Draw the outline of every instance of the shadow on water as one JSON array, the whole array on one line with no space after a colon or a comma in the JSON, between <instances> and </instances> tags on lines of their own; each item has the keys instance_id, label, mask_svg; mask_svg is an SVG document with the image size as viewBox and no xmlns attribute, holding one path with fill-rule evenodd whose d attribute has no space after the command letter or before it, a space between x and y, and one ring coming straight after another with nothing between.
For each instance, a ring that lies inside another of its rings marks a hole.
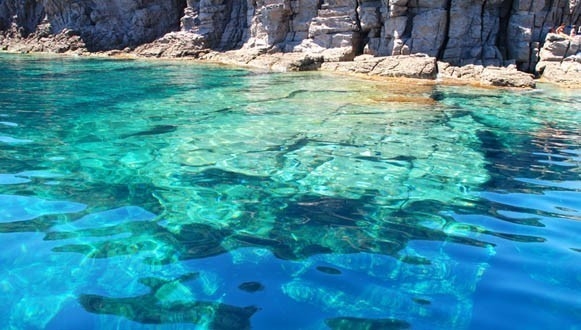
<instances>
[{"instance_id":1,"label":"shadow on water","mask_svg":"<svg viewBox=\"0 0 581 330\"><path fill-rule=\"evenodd\" d=\"M427 261L399 255L400 251L404 249L409 241L421 240L459 243L479 247L487 247L491 244L471 238L463 237L445 233L442 229L423 227L417 223L417 215L414 210L422 210L422 203L414 203L409 205L406 211L395 212L387 218L377 221L365 214L371 207L366 201L314 196L306 196L296 201L289 202L287 207L278 212L277 223L270 232L268 239L274 244L260 244L255 237L250 238L243 235L238 235L234 238L242 242L269 248L278 258L296 260L323 253L347 254L364 252L392 256L410 263L430 263ZM446 205L440 205L440 209L444 209Z\"/></svg>"},{"instance_id":2,"label":"shadow on water","mask_svg":"<svg viewBox=\"0 0 581 330\"><path fill-rule=\"evenodd\" d=\"M81 230L70 232L64 231L50 232L46 234L45 240L56 240L73 239L87 242L94 238L95 242L79 244L65 244L52 249L56 252L73 252L85 254L88 258L110 258L123 255L144 254L148 252L163 251L163 254L145 258L144 263L163 264L184 260L214 256L228 251L221 244L224 239L230 232L229 230L213 228L203 224L191 224L183 225L177 232L173 232L155 222L127 222L122 224L100 228ZM108 237L121 237L114 239L105 239Z\"/></svg>"},{"instance_id":3,"label":"shadow on water","mask_svg":"<svg viewBox=\"0 0 581 330\"><path fill-rule=\"evenodd\" d=\"M581 139L578 131L573 130L554 128L553 124L549 123L540 129L532 133L532 137L517 139L512 145L510 150L502 144L502 138L491 132L481 132L480 137L487 155L489 172L492 178L484 185L485 191L482 197L491 202L493 206L497 203L501 203L503 208L510 211L524 211L529 212L534 210L536 214L574 219L581 219L581 212L575 202L581 188L581 181L579 181L579 167L581 163ZM543 226L533 219L521 219L525 221L530 220L526 225Z\"/></svg>"},{"instance_id":4,"label":"shadow on water","mask_svg":"<svg viewBox=\"0 0 581 330\"><path fill-rule=\"evenodd\" d=\"M331 330L391 330L408 329L412 326L407 322L399 320L393 319L368 319L349 317L339 317L325 320L325 323Z\"/></svg>"},{"instance_id":5,"label":"shadow on water","mask_svg":"<svg viewBox=\"0 0 581 330\"><path fill-rule=\"evenodd\" d=\"M134 133L122 135L121 138L123 139L131 137L139 137L153 135L157 135L164 134L176 131L178 126L174 125L155 125L155 126L147 130L142 131Z\"/></svg>"},{"instance_id":6,"label":"shadow on water","mask_svg":"<svg viewBox=\"0 0 581 330\"><path fill-rule=\"evenodd\" d=\"M426 260L414 260L398 255L411 240L444 241L485 248L492 244L477 239L446 233L443 226L439 228L424 227L417 223L415 210L424 211L429 207L438 210L447 207L438 201L412 203L404 210L391 214L389 218L378 221L366 215L371 209L369 201L315 196L304 196L292 201L269 200L267 205L261 205L263 209L254 205L244 214L254 214L258 212L273 212L278 220L266 235L250 234L244 226L253 219L240 219L240 227L219 228L205 224L197 223L184 224L176 228L168 228L155 221L138 221L136 212L102 212L86 216L70 224L53 227L45 236L45 240L75 242L53 247L54 252L79 252L90 258L108 258L125 255L142 254L155 251L157 255L145 257L144 262L155 264L165 264L184 260L204 258L220 254L242 247L268 248L279 258L287 260L299 260L318 254L337 253L344 254L364 252L393 256L412 263L430 263ZM245 182L249 185L258 184L264 180L258 177L253 184L247 174L235 179L232 174L223 180L227 182ZM280 209L270 210L268 205L287 205ZM453 226L453 219L449 218L447 227ZM81 225L88 222L96 222L92 225ZM153 215L144 220L153 219Z\"/></svg>"},{"instance_id":7,"label":"shadow on water","mask_svg":"<svg viewBox=\"0 0 581 330\"><path fill-rule=\"evenodd\" d=\"M190 184L207 188L244 186L255 188L264 202L242 204L242 218L226 227L217 227L199 223L191 223L169 228L154 214L128 206L116 210L97 212L85 215L69 223L55 224L52 220L43 224L41 220L56 214L82 211L81 205L52 203L32 198L6 197L13 203L5 208L42 211L21 215L18 221L1 224L9 231L46 231L45 240L59 243L52 250L56 252L73 252L97 259L125 256L141 256L143 263L164 265L192 259L200 259L222 254L244 247L266 248L281 260L303 260L312 256L336 254L341 255L362 253L389 256L409 265L431 265L432 259L403 253L411 241L448 242L487 249L495 244L473 237L487 235L522 242L539 242L534 237L511 235L461 223L453 216L440 213L451 206L436 200L409 201L402 209L381 213L373 201L374 191L370 191L359 199L354 199L306 194L289 197L271 197L266 189L279 184L267 178L214 169L181 178ZM174 280L142 278L138 282L150 288L148 294L119 298L90 294L81 294L77 300L90 313L119 315L130 320L146 324L181 323L209 324L214 329L249 329L251 316L257 311L257 307L239 307L221 303L192 300L172 302L160 302L160 294L170 288L195 279L196 275L188 274ZM411 327L409 323L395 319L372 319L349 317L328 318L324 323L332 329L403 329ZM248 225L263 214L274 214L275 221L268 230L260 233L249 230ZM504 150L491 135L480 135L486 146L494 152L491 157ZM340 275L341 269L319 265L317 271L330 275ZM425 225L421 220L429 215L436 218L437 225ZM457 213L472 213L478 205L464 209L455 207ZM261 291L253 285L247 285L246 290ZM30 208L31 203L38 206Z\"/></svg>"},{"instance_id":8,"label":"shadow on water","mask_svg":"<svg viewBox=\"0 0 581 330\"><path fill-rule=\"evenodd\" d=\"M174 264L193 259L202 259L249 247L270 250L278 259L295 261L323 255L375 255L390 256L402 263L412 266L432 267L430 258L403 252L411 241L448 242L488 249L493 244L448 229L454 226L455 221L452 217L438 216L439 226L425 226L419 221L425 214L437 212L448 207L440 201L418 201L408 203L404 209L387 213L373 214L377 209L372 200L373 192L359 199L311 195L298 195L291 198L269 196L266 189L276 185L269 179L215 169L211 169L196 176L189 176L190 184L199 184L205 188L243 185L256 188L263 194L264 202L246 204L239 221L226 227L218 227L200 223L190 223L169 227L155 214L134 206L126 206L111 210L89 213L71 222L56 224L46 230L45 240L55 244L51 251L62 253L77 253L92 259L100 259L131 256L146 264L158 266ZM249 319L258 310L254 307L238 307L223 303L194 300L160 301L160 295L170 291L171 287L193 280L196 276L189 274L175 280L141 278L138 282L150 288L147 294L121 298L92 294L81 294L77 300L90 313L118 315L130 320L146 324L179 323L209 324L216 329L244 329L249 327ZM410 324L394 319L373 319L349 317L329 318L326 323L331 329L406 329ZM250 230L254 220L266 214L274 214L275 221L269 229L260 233ZM342 275L342 269L335 267L320 265L316 269L319 273L329 275ZM240 290L251 292L262 291L262 284L250 282ZM302 282L292 283L300 287Z\"/></svg>"},{"instance_id":9,"label":"shadow on water","mask_svg":"<svg viewBox=\"0 0 581 330\"><path fill-rule=\"evenodd\" d=\"M108 265L106 261L129 260L149 269L179 269L174 273L151 277L147 274L132 273L145 293L96 292L74 286L77 301L90 313L116 315L142 324L193 323L216 329L247 329L259 307L242 307L256 302L197 299L187 288L202 280L197 273L190 273L191 262L229 254L233 266L236 254L251 250L252 267L259 268L270 263L300 269L276 279L278 298L305 304L325 313L323 324L332 329L406 329L426 315L436 320L443 311L467 319L472 306L471 295L488 264L489 252L501 242L546 243L541 231L504 231L502 226L494 227L494 219L543 230L546 220L536 215L573 219L578 213L573 204L579 190L576 185L572 194L562 193L563 187L578 182L578 171L563 172L554 167L578 167L578 147L564 141L577 134L549 126L534 137L511 135L489 125L489 118L480 118L467 108L423 117L421 130L442 132L423 136L418 143L413 141L418 121L403 116L400 122L381 122L374 146L364 138L351 140L333 135L309 136L297 132L291 140L269 144L247 153L271 152L275 171L288 171L288 176L250 175L224 160L186 170L179 166L151 174L170 177L172 185L155 184L144 174L143 183L125 184L125 177L115 183L80 183L51 186L51 193L84 203L50 201L34 196L35 191L18 184L49 182L8 173L1 177L7 187L0 196L0 209L9 211L0 216L0 233L43 232L45 243L56 256L73 255L87 264ZM150 123L146 126L137 125L124 135L117 134L128 142L168 135L182 126ZM246 298L272 294L268 276L240 280L238 288ZM360 183L374 182L350 194L316 188L336 184L348 190ZM308 90L297 89L273 100L306 99ZM435 103L464 96L437 91L430 95ZM478 163L482 154L484 166L462 167L465 154ZM16 160L9 173L35 167ZM544 195L530 186L540 183L547 189ZM353 115L385 113L371 108ZM103 177L116 174L103 164ZM85 143L99 142L99 136L89 135ZM216 113L229 112L238 105L220 108ZM150 167L126 173L146 173ZM539 201L531 207L522 202ZM407 128L400 135L397 125ZM482 188L488 192L469 194ZM183 291L178 300L171 295ZM517 218L509 212L526 214ZM440 328L452 328L453 321ZM220 213L216 208L235 211ZM492 95L495 102L503 97ZM580 247L570 247L576 254ZM327 177L333 171L340 175ZM356 162L340 162L347 158Z\"/></svg>"},{"instance_id":10,"label":"shadow on water","mask_svg":"<svg viewBox=\"0 0 581 330\"><path fill-rule=\"evenodd\" d=\"M554 103L542 98L533 100L511 96L509 100L514 102L506 109L475 111L471 116L484 126L477 135L481 143L490 179L482 185L478 200L468 208L456 207L450 215L459 222L488 237L490 241L496 244L496 256L489 261L490 266L475 292L474 316L470 328L510 328L504 320L511 319L522 328L574 328L581 316L577 296L573 293L579 285L579 242L577 233L581 230L581 131L579 127L578 100L565 97ZM498 310L496 317L489 317L490 310ZM516 112L521 118L512 117ZM558 107L569 109L564 111Z\"/></svg>"},{"instance_id":11,"label":"shadow on water","mask_svg":"<svg viewBox=\"0 0 581 330\"><path fill-rule=\"evenodd\" d=\"M192 323L206 326L210 329L250 329L250 317L258 310L255 306L243 307L238 307L222 303L201 301L176 301L166 302L162 300L164 293L173 291L184 282L193 280L197 277L197 273L191 273L174 280L167 280L156 278L142 278L138 281L150 289L148 293L138 296L122 298L113 298L90 294L81 294L78 299L83 308L89 312L101 314L111 314L121 316L133 321L146 324L183 323Z\"/></svg>"}]
</instances>

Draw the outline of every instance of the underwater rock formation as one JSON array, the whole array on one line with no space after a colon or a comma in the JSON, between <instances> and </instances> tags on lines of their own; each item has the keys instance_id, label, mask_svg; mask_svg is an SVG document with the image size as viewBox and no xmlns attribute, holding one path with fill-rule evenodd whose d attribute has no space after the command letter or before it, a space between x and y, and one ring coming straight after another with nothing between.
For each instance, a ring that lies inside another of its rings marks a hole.
<instances>
[{"instance_id":1,"label":"underwater rock formation","mask_svg":"<svg viewBox=\"0 0 581 330\"><path fill-rule=\"evenodd\" d=\"M250 329L250 317L258 310L255 306L239 307L220 303L192 300L190 291L182 283L196 278L197 274L191 273L174 280L168 280L156 278L143 278L138 281L142 284L150 288L150 292L139 296L119 298L114 298L90 294L81 294L78 299L80 304L88 311L93 313L118 315L137 322L145 324L188 323L204 325L212 329Z\"/></svg>"},{"instance_id":2,"label":"underwater rock formation","mask_svg":"<svg viewBox=\"0 0 581 330\"><path fill-rule=\"evenodd\" d=\"M408 329L412 326L407 322L394 319L366 319L350 317L339 317L326 320L325 322L328 327L334 330L353 329L388 329L392 330L403 329Z\"/></svg>"},{"instance_id":3,"label":"underwater rock formation","mask_svg":"<svg viewBox=\"0 0 581 330\"><path fill-rule=\"evenodd\" d=\"M210 50L222 51L240 49L256 54L265 53L301 53L319 56L325 62L348 61L359 55L387 56L425 54L456 67L468 65L500 67L515 64L521 71L534 72L546 36L552 28L562 24L570 26L581 24L581 2L574 0L436 0L260 0L256 1L208 0L135 1L119 0L92 1L78 0L72 2L57 0L32 1L0 0L0 30L5 31L0 38L0 48L19 51L76 51L84 45L89 52L138 47L136 53L147 56L198 56ZM75 47L63 47L63 32L75 37ZM58 35L62 37L55 47L46 44L46 40ZM29 40L23 48L17 40Z\"/></svg>"}]
</instances>

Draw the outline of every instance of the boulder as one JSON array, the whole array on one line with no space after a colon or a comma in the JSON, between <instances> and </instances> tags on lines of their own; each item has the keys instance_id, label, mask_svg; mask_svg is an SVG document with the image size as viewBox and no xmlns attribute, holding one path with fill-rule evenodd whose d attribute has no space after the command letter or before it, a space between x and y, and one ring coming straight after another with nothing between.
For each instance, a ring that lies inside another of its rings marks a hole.
<instances>
[{"instance_id":1,"label":"boulder","mask_svg":"<svg viewBox=\"0 0 581 330\"><path fill-rule=\"evenodd\" d=\"M577 35L572 37L562 34L555 34L551 33L547 35L544 45L539 54L540 60L536 67L536 71L541 75L544 80L569 87L581 88L581 36Z\"/></svg>"},{"instance_id":2,"label":"boulder","mask_svg":"<svg viewBox=\"0 0 581 330\"><path fill-rule=\"evenodd\" d=\"M481 84L485 85L501 87L533 88L535 87L534 75L519 71L514 65L509 67L488 67L484 68L481 74L480 79Z\"/></svg>"},{"instance_id":3,"label":"boulder","mask_svg":"<svg viewBox=\"0 0 581 330\"><path fill-rule=\"evenodd\" d=\"M180 31L178 32L169 33L162 37L151 43L144 44L135 48L132 53L140 56L149 57L167 57L171 58L192 57L197 58L208 52L206 40L203 36L193 33Z\"/></svg>"},{"instance_id":4,"label":"boulder","mask_svg":"<svg viewBox=\"0 0 581 330\"><path fill-rule=\"evenodd\" d=\"M323 57L315 55L300 53L267 53L266 49L259 50L255 49L246 50L245 49L222 52L212 52L202 55L201 59L208 61L216 62L224 64L240 66L245 66L257 69L276 72L309 71L318 69L323 62Z\"/></svg>"},{"instance_id":5,"label":"boulder","mask_svg":"<svg viewBox=\"0 0 581 330\"><path fill-rule=\"evenodd\" d=\"M404 55L384 57L375 57L364 55L351 62L342 62L324 63L321 68L322 70L331 71L363 74L371 76L394 77L422 79L436 79L437 75L437 71L436 58L425 55Z\"/></svg>"},{"instance_id":6,"label":"boulder","mask_svg":"<svg viewBox=\"0 0 581 330\"><path fill-rule=\"evenodd\" d=\"M533 75L519 71L514 64L506 67L495 67L491 66L485 67L481 65L469 65L457 67L445 62L438 62L439 78L445 81L456 81L479 84L485 86L528 88L534 88L536 84Z\"/></svg>"},{"instance_id":7,"label":"boulder","mask_svg":"<svg viewBox=\"0 0 581 330\"><path fill-rule=\"evenodd\" d=\"M543 80L561 85L565 87L577 88L581 88L581 56L575 61L564 61L560 63L553 62L544 64L544 68L542 76Z\"/></svg>"}]
</instances>

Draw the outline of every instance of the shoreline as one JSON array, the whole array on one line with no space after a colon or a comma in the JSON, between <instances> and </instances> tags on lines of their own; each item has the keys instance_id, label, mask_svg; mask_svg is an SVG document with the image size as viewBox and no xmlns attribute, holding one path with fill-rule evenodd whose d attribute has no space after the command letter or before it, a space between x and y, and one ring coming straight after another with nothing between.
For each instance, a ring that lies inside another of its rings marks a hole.
<instances>
[{"instance_id":1,"label":"shoreline","mask_svg":"<svg viewBox=\"0 0 581 330\"><path fill-rule=\"evenodd\" d=\"M221 52L210 50L203 50L201 56L144 56L132 50L114 50L98 52L79 51L68 51L60 53L49 51L29 51L13 50L6 46L7 49L0 49L0 54L25 55L69 58L92 58L116 60L139 60L155 62L159 61L180 62L187 62L237 68L260 72L284 73L289 72L319 72L379 82L407 82L417 85L433 85L468 86L477 88L496 89L534 90L537 83L553 85L557 88L576 90L581 89L581 85L569 83L559 83L517 70L515 66L503 67L486 67L474 65L455 67L420 54L401 56L377 57L366 55L356 57L353 61L319 62L316 67L302 67L299 62L307 58L312 58L312 54L298 53L257 53L255 49L250 52L250 61L244 56L249 54L248 50L234 50ZM395 74L374 74L369 71L361 70L366 60L374 63L387 59L394 59L400 62L411 61L413 65L414 59L427 59L433 63L432 73L425 77L417 77L417 72L399 72ZM491 77L495 79L500 79L500 83L495 84L494 81L483 81L481 77L482 72L487 68L497 71L498 75ZM458 77L441 72L443 66L455 70L460 70L465 72Z\"/></svg>"},{"instance_id":2,"label":"shoreline","mask_svg":"<svg viewBox=\"0 0 581 330\"><path fill-rule=\"evenodd\" d=\"M518 88L533 88L540 77L563 88L581 88L581 37L572 27L580 26L581 5L570 3L567 12L561 3L539 6L495 2L483 6L481 1L448 2L376 1L291 1L287 0L243 2L221 1L161 1L131 2L115 0L99 1L77 1L74 6L62 1L34 1L25 6L11 0L0 6L0 50L18 53L49 53L120 58L174 59L180 58L205 61L274 72L318 70L372 76L445 81L450 84Z\"/></svg>"}]
</instances>

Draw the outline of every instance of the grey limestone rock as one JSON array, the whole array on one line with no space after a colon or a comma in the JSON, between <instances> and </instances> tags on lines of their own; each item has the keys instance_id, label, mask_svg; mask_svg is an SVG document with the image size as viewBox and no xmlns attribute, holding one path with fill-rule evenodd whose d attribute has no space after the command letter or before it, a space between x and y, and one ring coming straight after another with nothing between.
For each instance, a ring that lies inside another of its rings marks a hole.
<instances>
[{"instance_id":1,"label":"grey limestone rock","mask_svg":"<svg viewBox=\"0 0 581 330\"><path fill-rule=\"evenodd\" d=\"M154 42L138 46L133 51L134 54L146 57L164 57L168 58L191 57L197 58L208 52L208 49L206 39L197 34L185 31L179 31L177 32L171 32L156 40Z\"/></svg>"},{"instance_id":2,"label":"grey limestone rock","mask_svg":"<svg viewBox=\"0 0 581 330\"><path fill-rule=\"evenodd\" d=\"M400 55L384 57L376 57L363 55L350 62L335 62L323 63L322 70L341 72L350 72L375 76L398 78L433 79L437 78L437 62L435 57L430 57L426 55Z\"/></svg>"},{"instance_id":3,"label":"grey limestone rock","mask_svg":"<svg viewBox=\"0 0 581 330\"><path fill-rule=\"evenodd\" d=\"M502 87L534 88L536 86L533 75L518 71L513 65L506 68L496 67L489 66L483 69L480 79L481 84L486 85Z\"/></svg>"},{"instance_id":4,"label":"grey limestone rock","mask_svg":"<svg viewBox=\"0 0 581 330\"><path fill-rule=\"evenodd\" d=\"M0 0L0 46L5 49L14 49L26 39L43 37L49 40L65 31L72 31L89 51L136 48L138 54L150 56L199 56L202 48L208 51L226 51L236 49L252 54L256 51L266 53L299 53L322 58L324 62L349 61L364 54L378 57L423 54L456 67L470 66L501 67L513 64L521 71L534 73L541 55L543 62L553 62L560 58L572 56L564 41L551 43L552 49L543 48L547 33L560 24L581 26L581 1L575 0L308 0L20 0Z\"/></svg>"},{"instance_id":5,"label":"grey limestone rock","mask_svg":"<svg viewBox=\"0 0 581 330\"><path fill-rule=\"evenodd\" d=\"M226 64L242 65L265 70L277 72L306 71L311 71L320 68L323 61L323 56L314 56L303 53L291 53L287 54L279 53L273 53L269 54L257 49L242 52L238 51L213 52L203 55L203 59Z\"/></svg>"},{"instance_id":6,"label":"grey limestone rock","mask_svg":"<svg viewBox=\"0 0 581 330\"><path fill-rule=\"evenodd\" d=\"M551 33L547 35L544 45L539 54L540 60L536 66L536 70L541 73L543 78L548 81L553 82L572 87L581 88L581 35L570 36L563 34L557 34Z\"/></svg>"},{"instance_id":7,"label":"grey limestone rock","mask_svg":"<svg viewBox=\"0 0 581 330\"><path fill-rule=\"evenodd\" d=\"M482 85L483 86L510 87L521 88L534 88L536 85L533 75L517 70L516 65L510 65L503 67L476 65L471 64L463 66L453 66L446 62L438 62L438 74L439 78L445 81L457 81Z\"/></svg>"},{"instance_id":8,"label":"grey limestone rock","mask_svg":"<svg viewBox=\"0 0 581 330\"><path fill-rule=\"evenodd\" d=\"M37 31L41 23L48 24L51 35L58 35L64 30L71 30L81 37L87 48L92 51L99 51L113 49L122 49L129 46L135 46L152 41L170 31L179 29L179 21L183 14L186 3L181 0L103 0L99 1L83 0L0 0L0 29L7 30L14 25L19 26L19 36L11 35L15 38L24 38Z\"/></svg>"}]
</instances>

